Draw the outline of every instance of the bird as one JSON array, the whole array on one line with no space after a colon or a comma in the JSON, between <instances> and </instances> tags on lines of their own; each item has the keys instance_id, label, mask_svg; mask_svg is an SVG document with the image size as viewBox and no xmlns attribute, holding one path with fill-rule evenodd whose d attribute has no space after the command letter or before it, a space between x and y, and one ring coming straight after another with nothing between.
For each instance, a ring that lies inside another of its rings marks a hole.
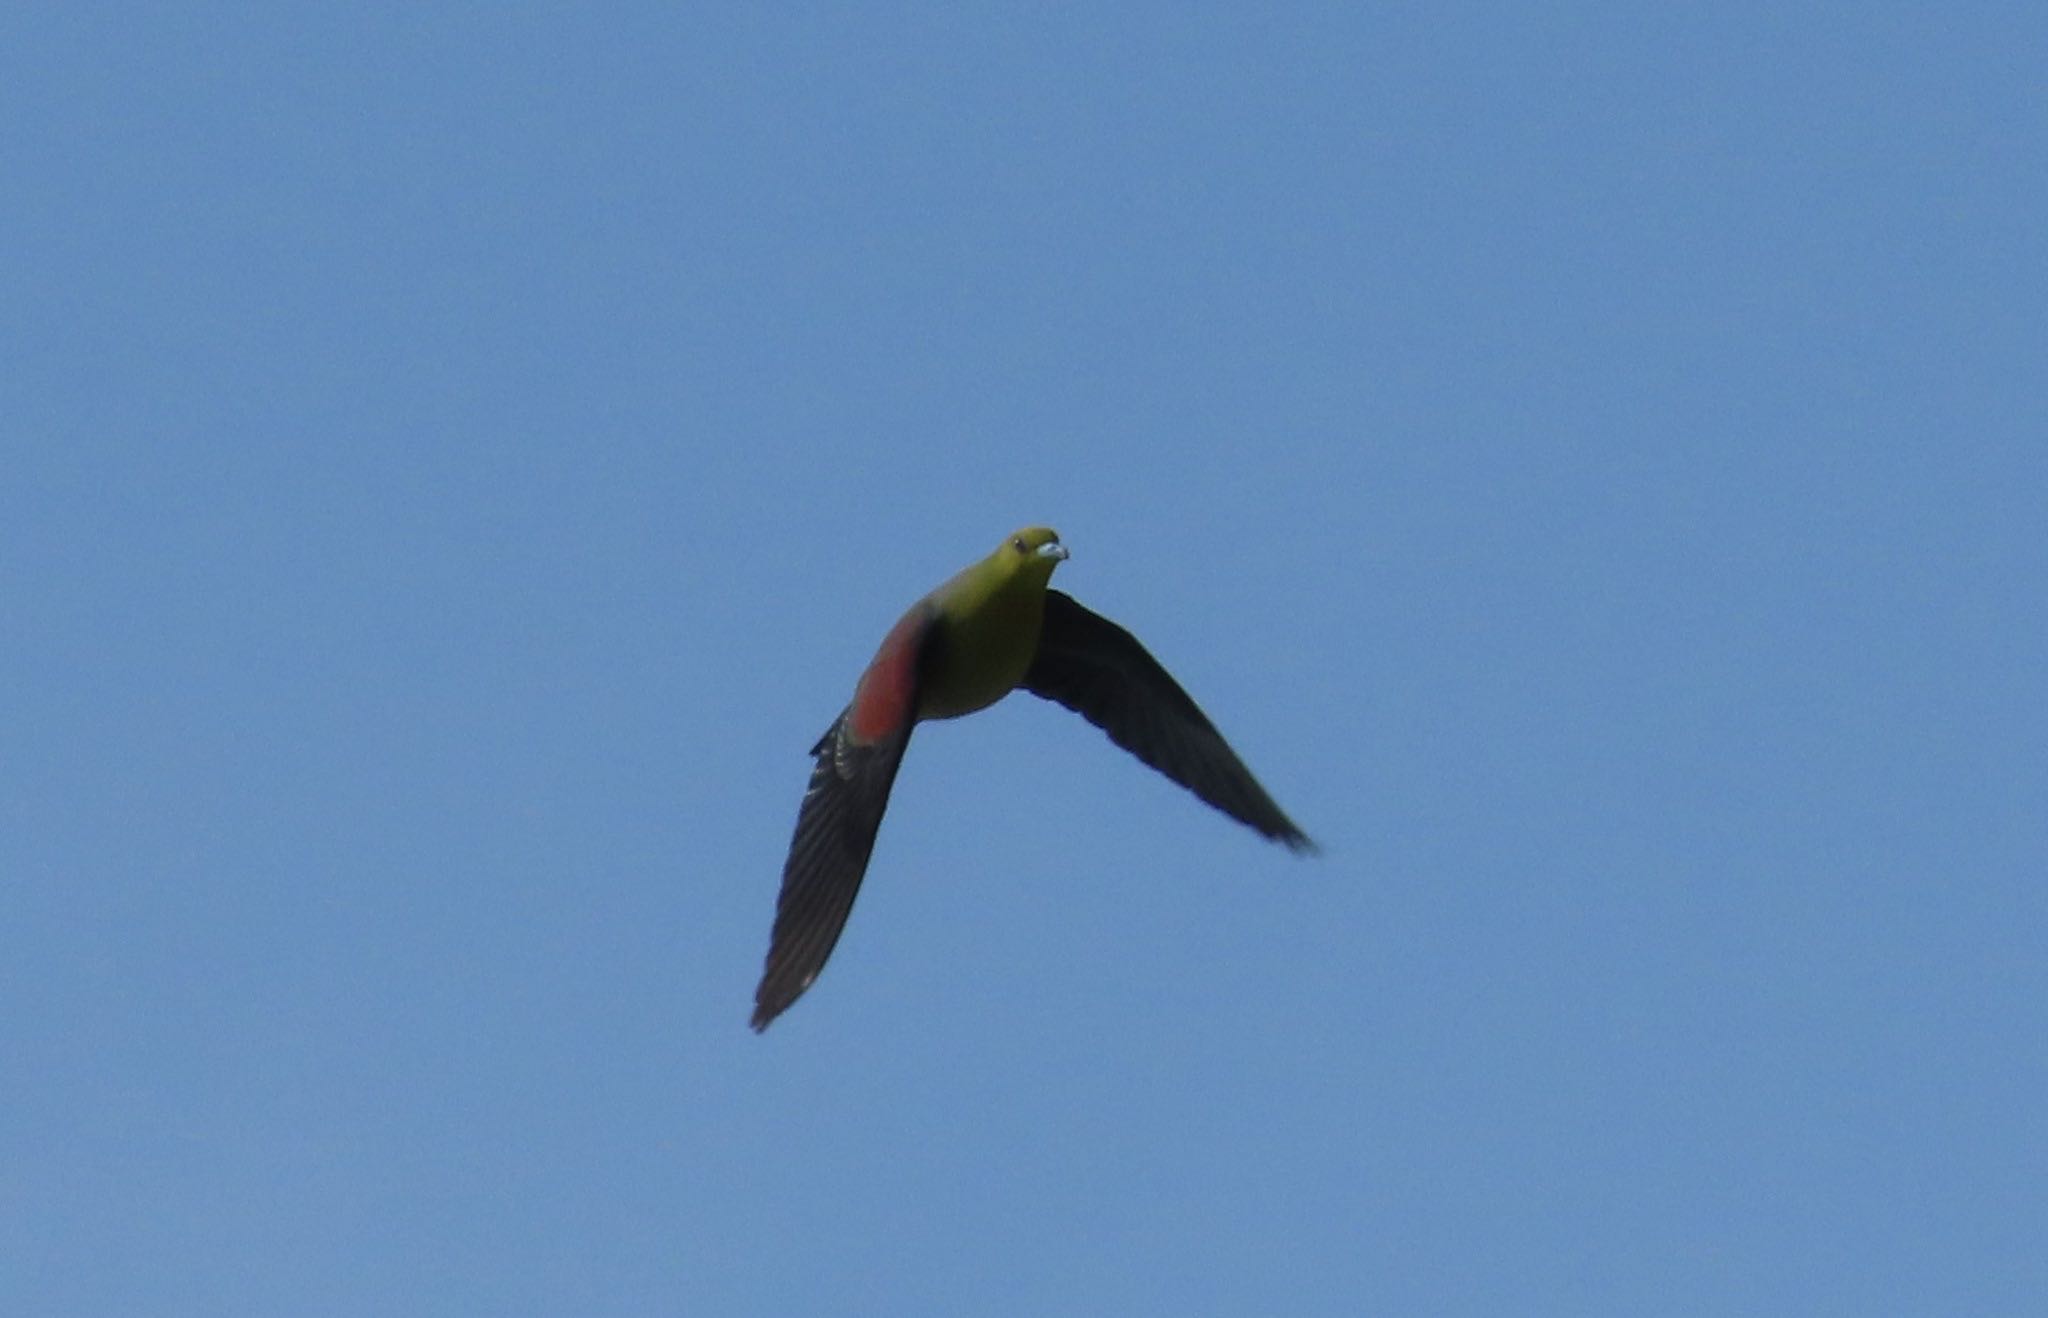
<instances>
[{"instance_id":1,"label":"bird","mask_svg":"<svg viewBox=\"0 0 2048 1318\"><path fill-rule=\"evenodd\" d=\"M1116 744L1216 809L1297 853L1313 853L1318 847L1275 803L1191 697L1130 632L1048 585L1052 571L1070 555L1053 529L1037 525L1019 530L911 606L886 634L847 705L810 750L814 761L784 866L767 953L750 1024L760 1033L814 983L841 936L865 871L910 736L917 723L970 715L1019 689L1066 707L1101 729Z\"/></svg>"}]
</instances>

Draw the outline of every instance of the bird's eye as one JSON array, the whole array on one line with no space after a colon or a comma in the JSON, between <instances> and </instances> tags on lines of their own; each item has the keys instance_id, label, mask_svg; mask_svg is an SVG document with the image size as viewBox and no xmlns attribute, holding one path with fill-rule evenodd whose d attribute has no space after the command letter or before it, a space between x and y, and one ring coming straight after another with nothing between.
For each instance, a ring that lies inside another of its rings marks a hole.
<instances>
[{"instance_id":1,"label":"bird's eye","mask_svg":"<svg viewBox=\"0 0 2048 1318\"><path fill-rule=\"evenodd\" d=\"M1021 536L1017 536L1012 539L1012 546L1020 554L1027 552L1025 542Z\"/></svg>"}]
</instances>

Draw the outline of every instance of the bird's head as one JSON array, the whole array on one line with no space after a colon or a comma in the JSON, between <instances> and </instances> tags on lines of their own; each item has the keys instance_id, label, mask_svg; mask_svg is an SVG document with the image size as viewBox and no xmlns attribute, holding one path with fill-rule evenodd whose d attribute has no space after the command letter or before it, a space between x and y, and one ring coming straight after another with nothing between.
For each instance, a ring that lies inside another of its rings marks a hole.
<instances>
[{"instance_id":1,"label":"bird's head","mask_svg":"<svg viewBox=\"0 0 2048 1318\"><path fill-rule=\"evenodd\" d=\"M1025 528L1015 532L996 550L994 557L1012 575L1033 577L1041 584L1048 579L1054 567L1069 556L1056 531L1043 526Z\"/></svg>"}]
</instances>

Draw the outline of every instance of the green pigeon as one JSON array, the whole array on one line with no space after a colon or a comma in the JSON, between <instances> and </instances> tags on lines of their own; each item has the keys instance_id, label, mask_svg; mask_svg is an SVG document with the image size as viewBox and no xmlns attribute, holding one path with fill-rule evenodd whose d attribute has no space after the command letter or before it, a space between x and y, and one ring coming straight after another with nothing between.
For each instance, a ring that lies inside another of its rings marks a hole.
<instances>
[{"instance_id":1,"label":"green pigeon","mask_svg":"<svg viewBox=\"0 0 2048 1318\"><path fill-rule=\"evenodd\" d=\"M814 983L839 938L862 880L910 734L917 722L972 714L1019 688L1065 706L1100 728L1117 744L1215 808L1300 853L1315 846L1270 797L1193 700L1129 632L1047 585L1055 567L1070 556L1053 529L1031 526L1010 536L992 554L962 570L911 607L886 635L848 705L809 752L816 758L784 868L764 973L757 989L751 1027L762 1031Z\"/></svg>"}]
</instances>

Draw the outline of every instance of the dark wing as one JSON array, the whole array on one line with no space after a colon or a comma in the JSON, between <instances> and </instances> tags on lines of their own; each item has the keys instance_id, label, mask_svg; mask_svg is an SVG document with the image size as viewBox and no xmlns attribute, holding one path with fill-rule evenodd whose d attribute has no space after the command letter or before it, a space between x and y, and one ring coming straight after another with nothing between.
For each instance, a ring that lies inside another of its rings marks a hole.
<instances>
[{"instance_id":1,"label":"dark wing","mask_svg":"<svg viewBox=\"0 0 2048 1318\"><path fill-rule=\"evenodd\" d=\"M908 719L899 730L865 746L853 740L848 729L850 706L811 750L816 759L786 859L765 969L756 994L751 1026L759 1032L800 997L821 972L840 935L860 886L912 726Z\"/></svg>"},{"instance_id":2,"label":"dark wing","mask_svg":"<svg viewBox=\"0 0 2048 1318\"><path fill-rule=\"evenodd\" d=\"M916 714L924 674L944 638L928 598L911 607L890 630L858 684L853 701L811 749L815 762L784 867L771 941L751 1023L760 1032L814 982L840 936L864 874Z\"/></svg>"},{"instance_id":3,"label":"dark wing","mask_svg":"<svg viewBox=\"0 0 2048 1318\"><path fill-rule=\"evenodd\" d=\"M1191 698L1130 633L1058 591L1048 589L1039 650L1021 685L1024 689L1070 708L1107 733L1111 740L1213 806L1268 837L1298 851L1314 851L1314 844L1278 807Z\"/></svg>"}]
</instances>

